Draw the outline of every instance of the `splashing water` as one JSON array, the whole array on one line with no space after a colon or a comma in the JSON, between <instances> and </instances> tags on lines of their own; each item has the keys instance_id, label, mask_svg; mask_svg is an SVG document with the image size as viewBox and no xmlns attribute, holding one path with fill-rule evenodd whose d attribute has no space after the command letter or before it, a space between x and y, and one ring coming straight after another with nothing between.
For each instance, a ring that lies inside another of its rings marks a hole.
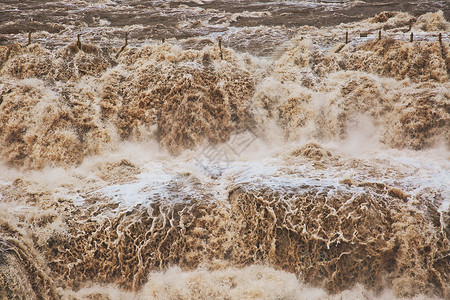
<instances>
[{"instance_id":1,"label":"splashing water","mask_svg":"<svg viewBox=\"0 0 450 300\"><path fill-rule=\"evenodd\" d=\"M448 298L450 294L450 155L450 104L448 24L442 11L414 17L405 12L384 12L367 19L332 27L299 26L288 40L288 28L271 56L255 56L255 51L241 52L225 45L219 48L210 33L182 40L150 41L124 47L115 39L107 48L85 42L47 48L36 43L26 46L16 44L0 46L0 170L0 298L62 299L337 299ZM406 28L410 19L417 39L411 43ZM246 25L228 36L243 34L251 28ZM345 45L340 39L347 31L353 39ZM260 18L259 13L248 12L239 18ZM98 20L99 25L114 30L112 22ZM176 9L192 12L190 2ZM195 28L187 19L177 26ZM333 8L319 1L317 7ZM62 30L61 45L68 38ZM267 25L264 30L282 30ZM436 37L442 30L441 43ZM208 0L195 5L208 5Z\"/></svg>"}]
</instances>

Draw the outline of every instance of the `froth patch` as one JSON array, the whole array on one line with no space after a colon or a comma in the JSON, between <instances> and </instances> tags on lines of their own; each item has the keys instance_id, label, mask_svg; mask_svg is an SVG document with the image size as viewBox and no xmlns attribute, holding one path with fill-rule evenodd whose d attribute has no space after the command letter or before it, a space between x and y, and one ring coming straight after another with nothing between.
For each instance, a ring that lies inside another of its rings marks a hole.
<instances>
[{"instance_id":1,"label":"froth patch","mask_svg":"<svg viewBox=\"0 0 450 300\"><path fill-rule=\"evenodd\" d=\"M346 144L346 148L351 148L378 147L382 144L395 148L425 149L449 140L448 131L450 115L445 108L450 96L447 91L448 82L444 63L439 65L436 76L442 83L436 82L428 77L431 73L422 73L416 77L425 76L422 81L417 83L406 80L397 80L390 78L384 78L370 73L370 69L361 68L358 63L365 64L366 55L357 54L360 60L351 67L360 69L355 71L341 70L343 63L334 61L340 54L327 54L313 53L310 59L313 63L310 70L316 79L313 85L304 82L304 69L308 67L279 66L258 88L253 101L268 118L275 119L283 130L288 141L304 140L339 141ZM326 64L328 55L336 64ZM380 67L383 63L377 64L372 65ZM393 73L398 74L389 67Z\"/></svg>"},{"instance_id":2,"label":"froth patch","mask_svg":"<svg viewBox=\"0 0 450 300\"><path fill-rule=\"evenodd\" d=\"M395 162L392 156L384 161L351 159L335 150L330 151L318 144L310 143L281 157L274 157L254 166L249 162L236 163L218 179L205 180L201 174L161 162L159 169L151 162L138 164L133 160L116 158L82 167L97 173L83 180L79 170L75 170L73 185L66 190L66 182L49 190L23 177L1 185L2 201L0 235L26 245L25 254L69 297L78 295L132 294L139 298L149 291L165 294L171 292L160 288L174 273L185 277L186 281L172 287L175 294L203 296L192 280L211 274L221 280L220 271L246 273L248 267L262 264L279 271L277 279L301 277L300 288L306 283L334 293L351 292L357 283L376 292L389 287L397 297L421 294L448 296L448 269L446 254L450 246L448 240L448 213L437 210L445 198L438 184L428 189L416 184L416 176L433 176L433 172L416 175L416 169ZM235 274L235 286L226 286L216 293L232 293L239 288L245 294L244 279ZM173 265L180 267L170 275L164 272ZM264 284L257 284L252 291L262 293ZM74 199L76 194L81 198L83 205ZM91 285L106 287L103 292ZM49 269L39 267L44 260ZM143 198L134 203L132 198L138 196ZM327 168L314 168L320 163ZM19 276L14 272L4 276ZM259 273L265 283L265 274ZM208 285L198 284L206 290ZM36 251L42 259L35 258ZM163 180L151 180L153 176ZM342 177L350 179L339 182Z\"/></svg>"},{"instance_id":3,"label":"froth patch","mask_svg":"<svg viewBox=\"0 0 450 300\"><path fill-rule=\"evenodd\" d=\"M279 298L294 299L299 299L300 293L305 297L310 297L317 298L326 294L322 291L313 289L313 288L308 289L302 285L295 275L276 270L272 268L264 266L251 266L243 268L227 268L212 270L199 268L192 271L183 271L179 268L173 267L164 272L153 272L149 274L148 281L143 288L140 294L140 299L256 299L275 299Z\"/></svg>"},{"instance_id":4,"label":"froth patch","mask_svg":"<svg viewBox=\"0 0 450 300\"><path fill-rule=\"evenodd\" d=\"M177 154L183 149L191 149L205 141L217 143L226 141L232 132L242 130L251 124L251 117L249 111L249 102L255 90L255 85L250 73L233 62L216 62L217 55L210 47L203 51L183 50L167 45L160 46L148 46L141 49L130 49L122 54L120 60L128 64L123 65L123 69L133 73L133 77L116 72L103 77L104 87L100 104L104 117L112 120L122 138L127 139L133 138L139 140L153 137L172 153ZM236 60L231 52L227 52L229 60Z\"/></svg>"},{"instance_id":5,"label":"froth patch","mask_svg":"<svg viewBox=\"0 0 450 300\"><path fill-rule=\"evenodd\" d=\"M121 161L112 163L104 164L99 164L98 169L98 174L100 178L106 181L111 184L117 184L129 182L137 179L137 176L140 172L140 168L128 160L122 159Z\"/></svg>"},{"instance_id":6,"label":"froth patch","mask_svg":"<svg viewBox=\"0 0 450 300\"><path fill-rule=\"evenodd\" d=\"M288 271L303 274L306 281L316 285L321 284L331 290L336 291L343 288L350 288L355 282L364 284L380 290L386 277L394 281L392 287L398 295L411 296L428 289L434 293L436 288L441 289L444 294L448 293L447 277L444 265L445 255L440 254L442 237L430 228L420 214L404 207L387 195L374 198L372 193L358 193L351 196L345 192L327 193L320 193L296 191L287 191L281 196L279 192L264 189L253 191L242 189L234 191L229 200L236 209L235 221L240 237L236 242L240 250L237 260L268 261ZM433 251L439 258L429 265L429 258L424 260L417 258L422 255L428 256ZM420 232L427 233L419 239L416 235ZM443 247L448 249L448 239ZM416 241L420 241L417 246L412 246ZM251 243L259 247L248 247ZM440 275L436 277L435 269Z\"/></svg>"},{"instance_id":7,"label":"froth patch","mask_svg":"<svg viewBox=\"0 0 450 300\"><path fill-rule=\"evenodd\" d=\"M204 199L187 198L183 201L154 200L148 205L137 205L131 209L112 215L113 206L101 199L86 202L85 208L68 207L66 222L68 234L51 236L39 249L48 261L51 276L59 286L71 289L83 288L86 283L114 284L127 290L162 293L170 291L160 289L159 283L167 276L180 271L159 272L175 264L185 271L192 271L203 266L209 271L201 274L195 272L182 274L188 286L196 275L214 274L215 270L232 266L240 268L263 263L302 277L307 283L335 292L353 288L356 283L379 292L389 286L398 296L412 296L420 293L448 295L448 267L445 263L449 244L438 229L441 225L432 223L412 207L405 205L402 191L380 183L348 181L337 187L306 185L296 188L285 186L274 189L264 185L242 184L230 190L227 201L210 201L215 196L206 194ZM181 293L187 286L182 282L174 287L173 293ZM224 294L237 289L241 283L236 279L234 288L224 287ZM98 214L107 214L109 218L98 218ZM281 273L293 280L296 276ZM241 292L250 292L242 286ZM264 274L260 273L259 278L264 278Z\"/></svg>"},{"instance_id":8,"label":"froth patch","mask_svg":"<svg viewBox=\"0 0 450 300\"><path fill-rule=\"evenodd\" d=\"M2 102L0 106L0 119L2 123L0 130L0 137L1 141L0 148L4 161L14 166L38 169L50 164L63 165L70 165L81 162L85 156L100 153L103 144L109 140L108 134L99 122L95 109L92 105L92 94L85 90L72 87L58 92L54 92L48 89L42 81L34 79L21 81L13 85L9 85L6 90L2 90Z\"/></svg>"},{"instance_id":9,"label":"froth patch","mask_svg":"<svg viewBox=\"0 0 450 300\"><path fill-rule=\"evenodd\" d=\"M318 161L325 160L332 158L332 153L329 151L314 143L308 143L302 147L293 151L290 155L293 156L303 156L309 158L309 159Z\"/></svg>"},{"instance_id":10,"label":"froth patch","mask_svg":"<svg viewBox=\"0 0 450 300\"><path fill-rule=\"evenodd\" d=\"M210 47L203 50L185 50L167 44L124 49L115 62L119 66L106 72L111 65L112 58L96 47L84 44L80 48L74 43L53 54L37 45L31 45L25 48L3 47L5 60L2 66L6 78L34 78L2 85L0 91L1 107L0 116L4 125L0 131L0 137L3 141L0 148L7 162L14 166L38 169L48 165L64 165L79 164L87 156L100 153L118 136L123 140L146 141L155 139L173 154L178 154L184 149L192 149L204 142L219 143L228 140L232 132L243 131L253 125L249 102L255 90L255 83L250 72L244 68L245 64L232 51L223 49L224 61L219 62L217 49Z\"/></svg>"},{"instance_id":11,"label":"froth patch","mask_svg":"<svg viewBox=\"0 0 450 300\"><path fill-rule=\"evenodd\" d=\"M325 290L308 286L304 281L291 274L263 265L258 265L241 268L227 267L225 262L217 262L225 265L218 269L199 268L188 272L176 267L172 267L165 271L149 273L149 282L136 294L128 292L109 285L96 285L75 291L64 290L62 299L66 300L79 299L124 299L147 300L170 299L229 299L233 300L253 298L262 299L270 299L317 300L325 299L332 300L348 299L363 300L368 299L381 300L406 299L396 297L392 290L388 289L379 294L358 285L349 290L334 294L327 293ZM415 300L440 300L440 298L427 296L422 294L411 298Z\"/></svg>"},{"instance_id":12,"label":"froth patch","mask_svg":"<svg viewBox=\"0 0 450 300\"><path fill-rule=\"evenodd\" d=\"M45 266L28 238L23 236L21 231L16 229L13 224L8 223L7 218L3 218L0 222L0 295L1 299L15 299L19 298L26 299L58 299L58 297L55 286L51 278L47 275Z\"/></svg>"},{"instance_id":13,"label":"froth patch","mask_svg":"<svg viewBox=\"0 0 450 300\"><path fill-rule=\"evenodd\" d=\"M416 82L420 81L424 82L426 81L447 82L448 78L446 57L449 55L443 55L443 50L441 45L436 42L419 42L411 43L389 39L383 39L380 41L376 40L368 42L361 46L357 49L366 53L357 52L353 54L349 53L343 57L342 64L346 65L346 69L369 71L387 77L392 77L400 80L407 78Z\"/></svg>"},{"instance_id":14,"label":"froth patch","mask_svg":"<svg viewBox=\"0 0 450 300\"><path fill-rule=\"evenodd\" d=\"M430 12L425 14L418 17L416 23L414 24L414 28L417 28L424 31L429 31L448 32L450 29L450 23L445 20L443 11L441 10L438 11L434 13Z\"/></svg>"},{"instance_id":15,"label":"froth patch","mask_svg":"<svg viewBox=\"0 0 450 300\"><path fill-rule=\"evenodd\" d=\"M98 76L111 66L111 60L108 53L104 53L97 47L83 43L80 50L75 43L60 49L54 53L49 51L37 44L32 44L26 47L22 47L18 45L5 46L0 47L0 68L2 75L18 79L31 78L38 78L51 83L55 81L76 81L84 76Z\"/></svg>"},{"instance_id":16,"label":"froth patch","mask_svg":"<svg viewBox=\"0 0 450 300\"><path fill-rule=\"evenodd\" d=\"M169 43L146 45L135 48L128 46L118 49L104 49L93 45L73 43L52 53L36 44L23 47L16 45L0 47L0 66L2 73L2 84L0 88L0 115L5 125L0 132L3 142L0 148L6 162L18 167L41 168L46 165L63 165L78 164L87 156L101 153L106 148L114 148L118 139L142 142L155 140L172 154L179 154L186 149L194 149L200 145L227 142L232 134L252 130L258 124L265 129L276 122L281 127L288 142L298 140L347 140L353 136L360 138L358 118L362 115L373 124L365 134L374 136L367 142L380 143L397 148L423 149L449 140L448 133L449 114L445 106L449 96L446 92L450 54L448 44L428 41L409 42L384 38L357 45L350 44L326 52L309 39L294 38L269 62L259 64L251 56L238 54L227 48L219 49L210 44L199 50L187 50ZM400 28L410 16L406 14L385 12L363 23L375 26L383 24ZM441 12L420 16L415 24L446 24ZM27 85L17 83L17 79L29 80Z\"/></svg>"}]
</instances>

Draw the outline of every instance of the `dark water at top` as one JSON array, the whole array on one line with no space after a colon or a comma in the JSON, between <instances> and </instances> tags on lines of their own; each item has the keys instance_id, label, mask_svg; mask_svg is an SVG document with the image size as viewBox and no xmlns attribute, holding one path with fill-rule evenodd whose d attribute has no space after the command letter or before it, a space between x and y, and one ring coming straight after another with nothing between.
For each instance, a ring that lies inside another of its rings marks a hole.
<instances>
[{"instance_id":1,"label":"dark water at top","mask_svg":"<svg viewBox=\"0 0 450 300\"><path fill-rule=\"evenodd\" d=\"M134 0L100 1L43 1L37 0L17 1L5 0L0 3L0 44L9 44L13 42L23 42L26 32L48 32L47 38L38 36L40 42L51 48L65 43L60 36L66 36L69 40L79 33L84 34L89 33L88 39L94 42L112 43L112 38L123 38L123 31L130 31L131 38L136 41L167 38L185 39L192 37L223 36L231 42L227 45L241 50L253 52L252 50L263 47L264 43L278 44L294 36L297 28L304 25L320 27L361 20L384 11L402 11L417 16L426 12L442 10L446 19L450 19L450 1L407 1L399 0L373 1L369 0L359 1L230 1L217 0L175 1L140 1ZM245 40L235 37L235 31L247 30Z\"/></svg>"}]
</instances>

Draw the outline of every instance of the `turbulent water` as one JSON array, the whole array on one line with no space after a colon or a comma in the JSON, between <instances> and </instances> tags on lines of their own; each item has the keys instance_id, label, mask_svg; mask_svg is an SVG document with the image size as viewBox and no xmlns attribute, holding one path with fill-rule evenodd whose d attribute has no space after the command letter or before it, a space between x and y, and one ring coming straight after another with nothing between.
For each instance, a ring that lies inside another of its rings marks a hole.
<instances>
[{"instance_id":1,"label":"turbulent water","mask_svg":"<svg viewBox=\"0 0 450 300\"><path fill-rule=\"evenodd\" d=\"M148 1L36 1L1 1L0 9L0 299L450 299L450 30L448 1Z\"/></svg>"}]
</instances>

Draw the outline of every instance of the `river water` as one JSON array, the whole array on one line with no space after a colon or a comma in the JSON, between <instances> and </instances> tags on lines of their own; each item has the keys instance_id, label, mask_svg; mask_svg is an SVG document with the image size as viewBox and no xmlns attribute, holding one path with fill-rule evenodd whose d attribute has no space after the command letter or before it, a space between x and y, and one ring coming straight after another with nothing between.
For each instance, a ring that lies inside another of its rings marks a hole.
<instances>
[{"instance_id":1,"label":"river water","mask_svg":"<svg viewBox=\"0 0 450 300\"><path fill-rule=\"evenodd\" d=\"M449 3L444 1L194 1L1 1L0 12L0 299L448 299L450 295L450 92Z\"/></svg>"}]
</instances>

